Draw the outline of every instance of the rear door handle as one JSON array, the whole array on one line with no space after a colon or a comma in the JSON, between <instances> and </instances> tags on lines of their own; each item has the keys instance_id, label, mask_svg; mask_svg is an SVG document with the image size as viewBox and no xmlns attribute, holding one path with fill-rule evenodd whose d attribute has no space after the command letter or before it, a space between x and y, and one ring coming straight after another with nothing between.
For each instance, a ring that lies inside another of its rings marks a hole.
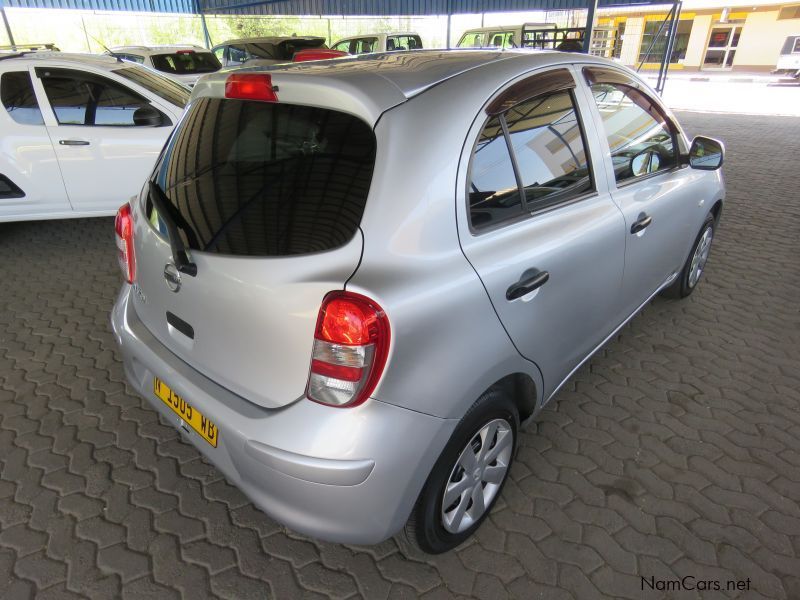
<instances>
[{"instance_id":1,"label":"rear door handle","mask_svg":"<svg viewBox=\"0 0 800 600\"><path fill-rule=\"evenodd\" d=\"M507 301L512 301L520 298L539 288L549 280L549 272L545 271L539 271L535 269L530 269L523 274L519 281L513 284L507 289L506 295Z\"/></svg>"},{"instance_id":2,"label":"rear door handle","mask_svg":"<svg viewBox=\"0 0 800 600\"><path fill-rule=\"evenodd\" d=\"M639 216L637 221L633 223L630 229L631 234L635 234L640 232L647 228L653 221L652 217L642 212Z\"/></svg>"},{"instance_id":3,"label":"rear door handle","mask_svg":"<svg viewBox=\"0 0 800 600\"><path fill-rule=\"evenodd\" d=\"M85 146L90 145L90 142L85 140L68 139L59 140L59 145L70 146Z\"/></svg>"}]
</instances>

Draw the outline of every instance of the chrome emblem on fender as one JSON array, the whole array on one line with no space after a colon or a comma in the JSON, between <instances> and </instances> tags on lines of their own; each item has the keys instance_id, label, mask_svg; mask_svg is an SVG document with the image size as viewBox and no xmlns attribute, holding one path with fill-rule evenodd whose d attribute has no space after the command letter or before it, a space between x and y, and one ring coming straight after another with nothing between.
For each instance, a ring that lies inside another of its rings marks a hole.
<instances>
[{"instance_id":1,"label":"chrome emblem on fender","mask_svg":"<svg viewBox=\"0 0 800 600\"><path fill-rule=\"evenodd\" d=\"M172 263L166 263L164 270L164 277L168 288L173 292L178 292L181 286L181 276L177 268Z\"/></svg>"}]
</instances>

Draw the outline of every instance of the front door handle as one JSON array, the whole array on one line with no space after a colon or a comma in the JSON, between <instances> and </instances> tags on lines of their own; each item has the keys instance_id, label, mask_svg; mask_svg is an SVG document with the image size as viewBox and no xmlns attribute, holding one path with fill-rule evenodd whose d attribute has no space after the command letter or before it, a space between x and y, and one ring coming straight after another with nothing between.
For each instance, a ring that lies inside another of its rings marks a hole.
<instances>
[{"instance_id":1,"label":"front door handle","mask_svg":"<svg viewBox=\"0 0 800 600\"><path fill-rule=\"evenodd\" d=\"M653 221L652 217L644 213L641 213L638 218L636 222L633 223L630 229L631 234L635 234L640 232L647 228Z\"/></svg>"},{"instance_id":2,"label":"front door handle","mask_svg":"<svg viewBox=\"0 0 800 600\"><path fill-rule=\"evenodd\" d=\"M70 146L85 146L90 145L90 142L85 140L68 139L59 140L59 145Z\"/></svg>"},{"instance_id":3,"label":"front door handle","mask_svg":"<svg viewBox=\"0 0 800 600\"><path fill-rule=\"evenodd\" d=\"M507 289L506 295L507 301L512 301L520 298L539 288L549 280L549 272L545 271L539 271L535 269L525 271L519 281L513 284Z\"/></svg>"}]
</instances>

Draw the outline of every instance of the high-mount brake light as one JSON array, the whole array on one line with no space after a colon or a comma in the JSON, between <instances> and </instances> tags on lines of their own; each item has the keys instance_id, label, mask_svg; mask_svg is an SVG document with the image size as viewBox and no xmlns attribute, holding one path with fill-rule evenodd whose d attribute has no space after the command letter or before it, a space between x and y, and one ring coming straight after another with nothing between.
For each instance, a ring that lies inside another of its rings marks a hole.
<instances>
[{"instance_id":1,"label":"high-mount brake light","mask_svg":"<svg viewBox=\"0 0 800 600\"><path fill-rule=\"evenodd\" d=\"M266 73L234 73L227 78L225 86L225 97L231 99L254 100L268 102L278 102L278 98L276 93L277 89L272 84L271 75Z\"/></svg>"},{"instance_id":2,"label":"high-mount brake light","mask_svg":"<svg viewBox=\"0 0 800 600\"><path fill-rule=\"evenodd\" d=\"M337 407L352 407L363 403L374 390L384 370L388 354L390 339L389 320L382 308L371 299L359 294L343 291L335 291L325 295L319 313L315 333L311 364L306 393L307 397L319 403Z\"/></svg>"},{"instance_id":3,"label":"high-mount brake light","mask_svg":"<svg viewBox=\"0 0 800 600\"><path fill-rule=\"evenodd\" d=\"M179 50L175 53L179 55L193 54L196 52L193 50Z\"/></svg>"},{"instance_id":4,"label":"high-mount brake light","mask_svg":"<svg viewBox=\"0 0 800 600\"><path fill-rule=\"evenodd\" d=\"M127 283L134 283L136 274L134 249L133 218L130 204L126 203L119 208L115 220L116 243L118 250L118 262Z\"/></svg>"}]
</instances>

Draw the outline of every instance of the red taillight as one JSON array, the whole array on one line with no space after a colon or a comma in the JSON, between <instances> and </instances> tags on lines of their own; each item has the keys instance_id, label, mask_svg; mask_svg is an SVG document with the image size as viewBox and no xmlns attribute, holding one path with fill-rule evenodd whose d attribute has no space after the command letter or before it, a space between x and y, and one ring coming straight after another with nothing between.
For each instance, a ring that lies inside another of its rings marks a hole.
<instances>
[{"instance_id":1,"label":"red taillight","mask_svg":"<svg viewBox=\"0 0 800 600\"><path fill-rule=\"evenodd\" d=\"M308 49L306 50L302 50L295 53L292 59L293 62L298 62L322 60L336 58L350 55L347 52L329 49Z\"/></svg>"},{"instance_id":2,"label":"red taillight","mask_svg":"<svg viewBox=\"0 0 800 600\"><path fill-rule=\"evenodd\" d=\"M118 250L118 262L125 278L128 283L133 283L136 275L135 268L134 243L133 234L133 220L130 204L127 203L119 208L115 220L116 243Z\"/></svg>"},{"instance_id":3,"label":"red taillight","mask_svg":"<svg viewBox=\"0 0 800 600\"><path fill-rule=\"evenodd\" d=\"M193 54L196 52L193 50L179 50L175 52L179 55Z\"/></svg>"},{"instance_id":4,"label":"red taillight","mask_svg":"<svg viewBox=\"0 0 800 600\"><path fill-rule=\"evenodd\" d=\"M227 78L225 86L225 98L263 101L268 102L278 102L276 91L272 84L271 75L264 73L245 73L241 74L232 74Z\"/></svg>"},{"instance_id":5,"label":"red taillight","mask_svg":"<svg viewBox=\"0 0 800 600\"><path fill-rule=\"evenodd\" d=\"M337 290L326 295L321 306L317 322L309 378L306 393L310 399L323 404L340 407L351 407L363 403L374 390L382 374L387 360L390 338L390 330L388 318L380 306L372 300L362 295Z\"/></svg>"}]
</instances>

